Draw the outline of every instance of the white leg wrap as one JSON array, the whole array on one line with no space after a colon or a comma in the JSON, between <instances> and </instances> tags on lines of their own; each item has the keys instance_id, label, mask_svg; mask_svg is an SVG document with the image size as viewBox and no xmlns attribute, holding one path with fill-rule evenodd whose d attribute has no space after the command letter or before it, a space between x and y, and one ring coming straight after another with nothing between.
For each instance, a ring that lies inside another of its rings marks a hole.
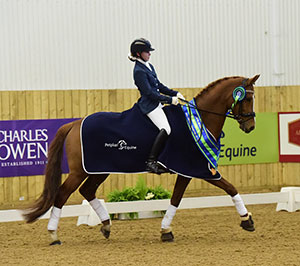
<instances>
[{"instance_id":1,"label":"white leg wrap","mask_svg":"<svg viewBox=\"0 0 300 266\"><path fill-rule=\"evenodd\" d=\"M240 195L238 194L236 194L233 198L232 196L232 200L235 205L236 209L240 216L243 216L247 214L248 212Z\"/></svg>"},{"instance_id":2,"label":"white leg wrap","mask_svg":"<svg viewBox=\"0 0 300 266\"><path fill-rule=\"evenodd\" d=\"M96 198L94 199L93 200L89 202L92 207L97 214L101 221L102 222L110 219L110 217L107 211L101 203L101 202Z\"/></svg>"},{"instance_id":3,"label":"white leg wrap","mask_svg":"<svg viewBox=\"0 0 300 266\"><path fill-rule=\"evenodd\" d=\"M48 224L48 230L55 231L57 230L60 217L61 217L61 211L63 210L55 207L53 207L51 213L50 218Z\"/></svg>"},{"instance_id":4,"label":"white leg wrap","mask_svg":"<svg viewBox=\"0 0 300 266\"><path fill-rule=\"evenodd\" d=\"M175 206L171 205L170 204L167 210L166 214L165 214L161 224L161 228L163 229L167 229L171 227L170 226L177 209Z\"/></svg>"}]
</instances>

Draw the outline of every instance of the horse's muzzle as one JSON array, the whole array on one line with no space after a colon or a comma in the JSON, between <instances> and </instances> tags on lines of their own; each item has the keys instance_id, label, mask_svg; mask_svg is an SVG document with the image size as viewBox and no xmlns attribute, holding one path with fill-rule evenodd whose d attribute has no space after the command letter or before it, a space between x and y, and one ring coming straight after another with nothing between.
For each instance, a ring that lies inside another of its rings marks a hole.
<instances>
[{"instance_id":1,"label":"horse's muzzle","mask_svg":"<svg viewBox=\"0 0 300 266\"><path fill-rule=\"evenodd\" d=\"M255 129L255 125L251 125L250 127L247 127L247 123L241 123L240 125L240 129L244 131L246 133L250 133L251 131Z\"/></svg>"}]
</instances>

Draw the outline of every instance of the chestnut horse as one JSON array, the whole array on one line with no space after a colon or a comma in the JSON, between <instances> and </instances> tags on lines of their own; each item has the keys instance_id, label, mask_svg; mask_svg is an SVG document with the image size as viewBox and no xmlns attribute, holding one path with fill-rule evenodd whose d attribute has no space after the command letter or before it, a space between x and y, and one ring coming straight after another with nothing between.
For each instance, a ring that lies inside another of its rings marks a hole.
<instances>
[{"instance_id":1,"label":"chestnut horse","mask_svg":"<svg viewBox=\"0 0 300 266\"><path fill-rule=\"evenodd\" d=\"M64 125L57 131L56 135L49 148L48 161L45 172L45 182L43 191L41 195L32 206L24 214L24 218L28 223L36 221L40 216L44 214L53 206L48 225L48 230L52 238L52 244L60 244L57 234L58 224L62 208L71 194L85 181L79 189L81 194L91 205L98 215L102 223L101 231L104 237L108 238L110 234L110 229L111 223L109 215L106 210L96 198L96 192L99 186L105 181L109 174L88 175L84 170L82 164L82 154L80 140L80 128L82 120L78 120ZM247 133L251 132L255 127L254 98L254 83L259 78L259 74L251 78L237 77L227 77L211 83L200 93L195 98L195 105L191 108L197 108L200 114L204 124L209 132L215 139L219 139L226 117L234 118L239 124L240 129ZM162 221L161 232L161 241L173 241L174 237L171 230L171 223L173 218L182 198L186 188L191 179L180 175L178 175L170 202L170 205ZM240 226L247 231L254 231L254 225L251 214L247 210L236 188L230 183L220 176L218 180L204 180L224 190L227 194L231 196L234 204L241 218L241 222ZM61 185L61 164L64 142L70 171L66 181Z\"/></svg>"}]
</instances>

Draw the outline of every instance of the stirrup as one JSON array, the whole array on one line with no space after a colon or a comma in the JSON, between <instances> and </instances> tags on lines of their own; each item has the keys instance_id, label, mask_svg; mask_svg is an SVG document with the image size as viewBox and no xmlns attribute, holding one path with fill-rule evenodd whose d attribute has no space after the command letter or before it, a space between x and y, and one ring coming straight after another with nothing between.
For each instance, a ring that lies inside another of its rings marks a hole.
<instances>
[{"instance_id":1,"label":"stirrup","mask_svg":"<svg viewBox=\"0 0 300 266\"><path fill-rule=\"evenodd\" d=\"M169 173L168 169L167 169L163 167L155 161L151 160L149 160L145 163L147 164L146 167L146 171L150 172L151 173L159 174L159 175L163 173Z\"/></svg>"}]
</instances>

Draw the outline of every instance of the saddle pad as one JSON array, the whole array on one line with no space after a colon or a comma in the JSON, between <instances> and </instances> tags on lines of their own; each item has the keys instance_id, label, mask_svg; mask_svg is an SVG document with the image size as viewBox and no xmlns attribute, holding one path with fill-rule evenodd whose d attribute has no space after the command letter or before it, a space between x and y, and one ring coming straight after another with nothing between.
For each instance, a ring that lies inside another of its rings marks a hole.
<instances>
[{"instance_id":1,"label":"saddle pad","mask_svg":"<svg viewBox=\"0 0 300 266\"><path fill-rule=\"evenodd\" d=\"M86 117L83 121L81 127L82 162L85 171L90 174L113 173L137 173L146 172L146 162L155 138L159 132L158 128L154 125L146 115L142 114L136 103L131 109L120 113L112 112L99 112ZM210 169L210 165L206 159L198 149L188 128L182 109L177 106L165 106L164 110L168 118L172 130L164 148L159 157L158 161L173 172L178 173L184 176L208 179L219 179L221 175L217 172L213 175Z\"/></svg>"}]
</instances>

